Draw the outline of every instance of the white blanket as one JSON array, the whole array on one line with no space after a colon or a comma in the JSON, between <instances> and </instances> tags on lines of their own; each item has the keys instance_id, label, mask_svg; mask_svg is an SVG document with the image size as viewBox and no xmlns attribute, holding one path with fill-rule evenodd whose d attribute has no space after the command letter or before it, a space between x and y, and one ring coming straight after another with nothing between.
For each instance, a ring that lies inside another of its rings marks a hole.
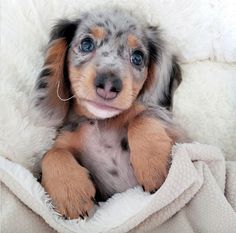
<instances>
[{"instance_id":1,"label":"white blanket","mask_svg":"<svg viewBox=\"0 0 236 233\"><path fill-rule=\"evenodd\" d=\"M23 0L12 0L10 1L1 1L0 62L0 190L1 219L0 228L4 233L19 232L29 233L54 232L120 232L132 231L139 232L183 233L198 232L233 232L236 227L235 213L236 209L236 161L236 122L236 0L136 0L132 1L84 0ZM43 56L48 39L49 30L58 18L67 17L72 18L78 16L80 11L96 7L108 7L114 4L140 12L152 24L160 24L173 48L178 52L183 71L183 81L176 93L174 105L174 116L193 139L202 143L212 144L220 148L198 144L177 145L173 150L173 162L167 180L157 193L150 195L137 188L115 196L106 203L102 203L100 207L90 219L85 221L64 221L53 212L49 201L40 185L33 176L38 170L41 157L51 147L56 129L35 124L37 117L30 109L30 98L34 84L43 62ZM224 157L228 160L225 164Z\"/></svg>"},{"instance_id":2,"label":"white blanket","mask_svg":"<svg viewBox=\"0 0 236 233\"><path fill-rule=\"evenodd\" d=\"M206 232L233 233L232 229L236 229L236 213L229 201L235 204L236 198L236 189L235 185L236 175L236 163L232 164L230 169L234 171L230 178L225 176L226 172L226 168L224 158L220 150L212 146L197 144L182 144L173 147L173 158L171 167L167 178L164 184L156 193L152 195L145 193L139 188L132 189L120 194L115 195L105 203L100 203L101 205L89 219L85 220L76 220L66 221L59 217L52 209L49 200L40 184L36 180L29 171L17 164L0 157L0 179L22 202L40 216L53 228L57 231L63 233L71 232L92 233L105 232L109 233L114 232L126 232L132 229L136 232L179 232L183 233L196 232ZM9 211L3 211L8 207L3 204L2 213L2 230L6 233L19 229L23 232L28 232L26 227L28 221L26 219L14 225L10 225L8 219L11 216ZM14 209L14 216L21 215L22 213L21 209ZM229 199L228 201L224 195L225 191ZM33 232L37 231L37 227Z\"/></svg>"}]
</instances>

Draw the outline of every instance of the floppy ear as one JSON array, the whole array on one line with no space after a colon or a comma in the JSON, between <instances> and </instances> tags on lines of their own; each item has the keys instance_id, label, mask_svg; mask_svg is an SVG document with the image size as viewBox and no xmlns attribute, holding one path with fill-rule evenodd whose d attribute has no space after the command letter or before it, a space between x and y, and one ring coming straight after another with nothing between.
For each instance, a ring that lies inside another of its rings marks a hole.
<instances>
[{"instance_id":1,"label":"floppy ear","mask_svg":"<svg viewBox=\"0 0 236 233\"><path fill-rule=\"evenodd\" d=\"M46 115L48 117L56 122L61 122L65 117L68 111L69 103L68 101L63 101L59 99L58 95L63 99L67 98L71 95L70 90L70 83L68 78L67 67L67 57L68 49L73 38L78 25L79 21L60 20L54 27L51 32L49 44L46 53L44 64L41 72L39 75L36 85L37 98L36 103L37 106L43 109L43 111Z\"/></svg>"},{"instance_id":2,"label":"floppy ear","mask_svg":"<svg viewBox=\"0 0 236 233\"><path fill-rule=\"evenodd\" d=\"M144 84L141 98L145 103L149 104L157 104L161 106L165 107L169 109L172 105L173 96L174 92L178 86L181 82L182 78L181 77L181 71L180 67L177 63L176 57L172 55L168 49L166 44L161 37L161 31L156 27L148 27L146 31L147 40L149 53L148 76Z\"/></svg>"}]
</instances>

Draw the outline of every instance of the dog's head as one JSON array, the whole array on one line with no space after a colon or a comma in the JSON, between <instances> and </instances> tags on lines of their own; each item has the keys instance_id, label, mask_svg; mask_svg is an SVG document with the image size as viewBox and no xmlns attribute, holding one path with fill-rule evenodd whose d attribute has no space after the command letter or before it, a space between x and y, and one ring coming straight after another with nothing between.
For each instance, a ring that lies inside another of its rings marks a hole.
<instances>
[{"instance_id":1,"label":"dog's head","mask_svg":"<svg viewBox=\"0 0 236 233\"><path fill-rule=\"evenodd\" d=\"M74 21L64 20L59 21L52 31L51 37L46 56L44 67L38 80L37 87L39 94L38 104L46 109L47 113L53 117L63 119L68 111L70 101L62 101L67 99L71 96L75 97L74 103L79 107L81 113L90 118L106 119L117 115L131 107L134 101L138 99L145 103L149 103L159 104L168 107L171 105L171 100L175 84L181 82L180 70L174 58L166 48L164 41L161 37L161 33L157 27L152 27L145 24L124 10L112 10L107 13L100 11L82 14L80 18Z\"/></svg>"}]
</instances>

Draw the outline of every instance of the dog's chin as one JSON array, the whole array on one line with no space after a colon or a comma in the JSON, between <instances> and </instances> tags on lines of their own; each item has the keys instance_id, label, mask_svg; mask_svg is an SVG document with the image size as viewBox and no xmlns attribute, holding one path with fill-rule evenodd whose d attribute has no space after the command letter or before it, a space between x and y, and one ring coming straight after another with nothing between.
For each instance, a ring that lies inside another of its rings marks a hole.
<instances>
[{"instance_id":1,"label":"dog's chin","mask_svg":"<svg viewBox=\"0 0 236 233\"><path fill-rule=\"evenodd\" d=\"M120 114L120 113L124 110L116 108L108 105L95 102L87 100L84 100L83 103L84 106L95 118L100 119L105 119L113 117Z\"/></svg>"}]
</instances>

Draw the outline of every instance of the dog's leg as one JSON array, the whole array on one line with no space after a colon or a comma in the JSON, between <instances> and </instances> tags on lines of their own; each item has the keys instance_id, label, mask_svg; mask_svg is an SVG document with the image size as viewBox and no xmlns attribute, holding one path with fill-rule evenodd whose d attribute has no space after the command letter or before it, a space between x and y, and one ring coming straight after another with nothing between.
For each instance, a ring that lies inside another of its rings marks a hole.
<instances>
[{"instance_id":1,"label":"dog's leg","mask_svg":"<svg viewBox=\"0 0 236 233\"><path fill-rule=\"evenodd\" d=\"M128 139L130 150L130 158L133 169L138 182L144 189L145 191L154 192L161 186L165 179L167 175L171 149L172 143L171 139L166 132L160 121L157 119L145 116L140 115L133 119L130 123L128 127Z\"/></svg>"},{"instance_id":2,"label":"dog's leg","mask_svg":"<svg viewBox=\"0 0 236 233\"><path fill-rule=\"evenodd\" d=\"M44 157L42 163L42 184L52 199L54 205L57 211L61 214L72 219L80 217L83 218L83 216L88 215L88 211L94 206L95 187L90 179L88 170L83 167L78 163L74 157L74 153L79 149L80 145L80 137L79 132L66 132L59 136L56 141L54 146Z\"/></svg>"}]
</instances>

